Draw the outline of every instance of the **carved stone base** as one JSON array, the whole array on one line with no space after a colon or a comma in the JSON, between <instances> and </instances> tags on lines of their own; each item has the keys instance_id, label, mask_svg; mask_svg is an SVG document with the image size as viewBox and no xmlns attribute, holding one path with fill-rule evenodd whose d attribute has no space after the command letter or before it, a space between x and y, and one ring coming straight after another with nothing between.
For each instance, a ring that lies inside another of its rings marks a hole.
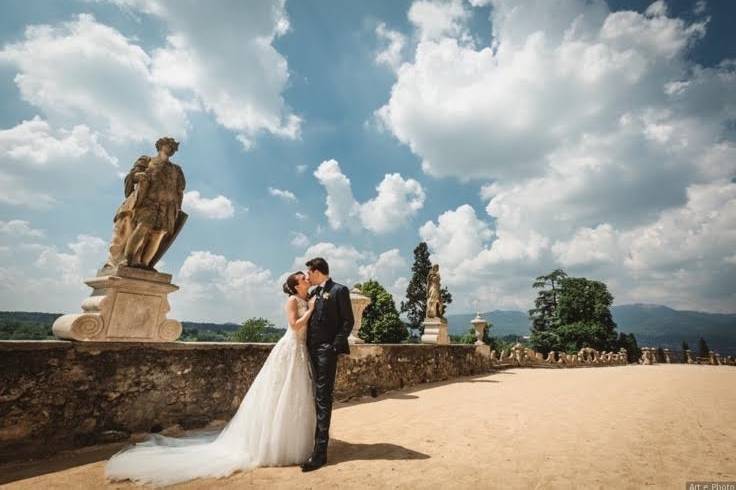
<instances>
[{"instance_id":1,"label":"carved stone base","mask_svg":"<svg viewBox=\"0 0 736 490\"><path fill-rule=\"evenodd\" d=\"M445 319L437 318L433 318L431 319L425 319L423 323L424 328L424 332L421 338L421 343L434 344L450 344L447 321Z\"/></svg>"},{"instance_id":2,"label":"carved stone base","mask_svg":"<svg viewBox=\"0 0 736 490\"><path fill-rule=\"evenodd\" d=\"M84 341L142 341L163 342L177 340L183 331L179 321L165 318L170 308L167 298L168 294L179 289L176 285L171 284L171 275L139 269L120 266L94 278L88 279L84 282L93 289L92 295L82 303L83 313L63 315L55 321L52 328L55 335L60 338Z\"/></svg>"}]
</instances>

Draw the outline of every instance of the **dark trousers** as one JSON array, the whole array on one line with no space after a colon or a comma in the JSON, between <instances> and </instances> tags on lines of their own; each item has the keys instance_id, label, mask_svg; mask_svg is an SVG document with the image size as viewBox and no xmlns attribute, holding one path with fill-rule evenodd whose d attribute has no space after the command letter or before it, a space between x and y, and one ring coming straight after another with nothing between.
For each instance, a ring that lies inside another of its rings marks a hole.
<instances>
[{"instance_id":1,"label":"dark trousers","mask_svg":"<svg viewBox=\"0 0 736 490\"><path fill-rule=\"evenodd\" d=\"M328 343L322 343L315 346L311 346L309 350L314 380L314 393L316 412L316 422L314 454L326 454L329 439L329 435L337 361L337 353L333 345Z\"/></svg>"}]
</instances>

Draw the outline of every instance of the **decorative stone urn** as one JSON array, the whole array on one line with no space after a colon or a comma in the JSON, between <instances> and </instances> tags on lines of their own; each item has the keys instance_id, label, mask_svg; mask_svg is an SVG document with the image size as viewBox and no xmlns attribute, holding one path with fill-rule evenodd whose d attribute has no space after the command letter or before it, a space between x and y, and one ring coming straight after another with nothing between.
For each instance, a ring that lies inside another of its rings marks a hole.
<instances>
[{"instance_id":1,"label":"decorative stone urn","mask_svg":"<svg viewBox=\"0 0 736 490\"><path fill-rule=\"evenodd\" d=\"M484 345L483 338L485 330L487 326L487 322L480 317L480 313L478 312L473 320L470 321L475 331L476 339L475 345Z\"/></svg>"},{"instance_id":2,"label":"decorative stone urn","mask_svg":"<svg viewBox=\"0 0 736 490\"><path fill-rule=\"evenodd\" d=\"M360 290L354 287L350 292L351 305L354 317L354 325L351 333L348 338L348 342L351 344L361 344L365 342L357 336L361 327L363 313L365 309L371 302L370 298L364 296Z\"/></svg>"}]
</instances>

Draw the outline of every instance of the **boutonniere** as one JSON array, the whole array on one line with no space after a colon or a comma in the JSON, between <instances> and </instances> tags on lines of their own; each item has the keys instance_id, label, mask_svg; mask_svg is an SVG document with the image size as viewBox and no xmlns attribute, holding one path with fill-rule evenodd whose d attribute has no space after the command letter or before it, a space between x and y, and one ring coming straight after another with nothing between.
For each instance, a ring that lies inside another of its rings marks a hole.
<instances>
[{"instance_id":1,"label":"boutonniere","mask_svg":"<svg viewBox=\"0 0 736 490\"><path fill-rule=\"evenodd\" d=\"M329 299L330 295L329 293L325 293L322 295L325 300Z\"/></svg>"}]
</instances>

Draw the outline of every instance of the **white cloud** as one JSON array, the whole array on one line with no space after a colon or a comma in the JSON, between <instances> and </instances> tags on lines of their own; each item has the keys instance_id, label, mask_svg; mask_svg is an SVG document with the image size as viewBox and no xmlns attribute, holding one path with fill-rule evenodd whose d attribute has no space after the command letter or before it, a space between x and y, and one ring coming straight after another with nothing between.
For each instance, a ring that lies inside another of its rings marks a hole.
<instances>
[{"instance_id":1,"label":"white cloud","mask_svg":"<svg viewBox=\"0 0 736 490\"><path fill-rule=\"evenodd\" d=\"M413 179L403 179L399 173L386 174L382 182L376 187L377 196L363 203L358 203L353 196L350 179L343 174L338 162L334 159L322 162L314 174L317 179L325 188L327 193L325 214L331 227L336 230L345 227L355 229L359 226L379 234L393 231L404 225L423 207L426 196L420 183Z\"/></svg>"},{"instance_id":2,"label":"white cloud","mask_svg":"<svg viewBox=\"0 0 736 490\"><path fill-rule=\"evenodd\" d=\"M399 32L387 28L385 23L381 23L374 29L377 37L385 47L376 53L374 60L377 64L383 64L388 66L394 71L398 71L403 59L402 52L406 43L405 36Z\"/></svg>"},{"instance_id":3,"label":"white cloud","mask_svg":"<svg viewBox=\"0 0 736 490\"><path fill-rule=\"evenodd\" d=\"M44 236L44 232L41 230L32 228L29 222L27 221L15 219L16 220L4 221L0 220L0 234L12 236L16 238L27 237L35 237L39 238Z\"/></svg>"},{"instance_id":4,"label":"white cloud","mask_svg":"<svg viewBox=\"0 0 736 490\"><path fill-rule=\"evenodd\" d=\"M107 243L99 237L88 235L78 235L75 240L60 248L46 243L28 243L21 241L14 241L3 258L0 269L0 310L39 311L40 305L44 311L72 313L80 311L81 302L91 293L91 289L83 283L84 279L95 276L97 270L105 260ZM24 231L25 237L39 240L43 238L30 223L11 225L11 229L20 226ZM43 301L39 302L38 291L43 291Z\"/></svg>"},{"instance_id":5,"label":"white cloud","mask_svg":"<svg viewBox=\"0 0 736 490\"><path fill-rule=\"evenodd\" d=\"M110 140L152 140L166 133L180 138L186 131L187 121L184 104L156 81L151 70L152 60L147 53L116 30L98 22L90 14L81 14L72 21L54 25L27 26L23 41L5 45L0 53L0 62L19 70L15 80L24 100L41 109L56 125L81 124L105 133Z\"/></svg>"},{"instance_id":6,"label":"white cloud","mask_svg":"<svg viewBox=\"0 0 736 490\"><path fill-rule=\"evenodd\" d=\"M299 165L297 165L296 168L298 174L303 174L307 171L308 167L307 165L301 164Z\"/></svg>"},{"instance_id":7,"label":"white cloud","mask_svg":"<svg viewBox=\"0 0 736 490\"><path fill-rule=\"evenodd\" d=\"M182 205L185 211L191 212L209 219L226 219L234 216L234 207L230 199L222 195L219 195L213 198L208 198L202 197L198 191L189 191L184 194L183 203Z\"/></svg>"},{"instance_id":8,"label":"white cloud","mask_svg":"<svg viewBox=\"0 0 736 490\"><path fill-rule=\"evenodd\" d=\"M153 53L153 75L158 83L179 90L187 91L196 98L203 108L214 115L218 123L238 134L238 138L246 148L252 147L256 135L263 131L286 138L299 138L301 119L289 111L282 96L289 77L287 60L273 47L274 40L288 31L289 25L284 0L271 0L252 3L246 3L234 0L213 4L197 2L173 2L154 0L143 3L136 1L118 0L114 2L159 17L169 29L168 44Z\"/></svg>"},{"instance_id":9,"label":"white cloud","mask_svg":"<svg viewBox=\"0 0 736 490\"><path fill-rule=\"evenodd\" d=\"M304 248L309 246L310 242L309 238L303 233L299 232L292 232L291 245L298 248Z\"/></svg>"},{"instance_id":10,"label":"white cloud","mask_svg":"<svg viewBox=\"0 0 736 490\"><path fill-rule=\"evenodd\" d=\"M216 322L241 322L252 316L265 316L281 327L285 327L284 313L281 307L285 298L278 283L273 277L271 271L247 260L230 260L224 256L207 251L192 251L184 261L177 276L181 290L170 296L172 307L172 317L185 320Z\"/></svg>"},{"instance_id":11,"label":"white cloud","mask_svg":"<svg viewBox=\"0 0 736 490\"><path fill-rule=\"evenodd\" d=\"M295 215L296 218L301 221L305 220L309 217L305 214L300 212L296 212Z\"/></svg>"},{"instance_id":12,"label":"white cloud","mask_svg":"<svg viewBox=\"0 0 736 490\"><path fill-rule=\"evenodd\" d=\"M434 255L434 262L440 262L442 266L451 270L460 265L463 261L476 256L483 250L493 234L488 224L477 218L475 211L470 205L465 204L459 207L454 211L447 211L439 216L436 224L430 220L419 229L420 238L428 244Z\"/></svg>"},{"instance_id":13,"label":"white cloud","mask_svg":"<svg viewBox=\"0 0 736 490\"><path fill-rule=\"evenodd\" d=\"M659 302L678 307L733 311L735 283L729 279L731 228L716 216L730 217L729 189L736 170L736 146L724 132L736 115L735 63L728 61L706 69L688 60L689 49L704 36L708 19L688 21L668 16L665 2L654 2L644 14L631 11L611 12L605 3L574 0L555 2L492 0L471 5L491 3L492 42L487 47L469 39L462 15L443 14L434 23L415 20L419 38L413 58L402 65L387 103L376 112L379 122L421 159L424 172L433 176L490 182L481 191L490 218L486 224L472 209L449 211L420 229L420 235L427 240L458 300L451 308L470 309L472 299L478 298L489 307L531 307L533 278L562 265L569 272L607 281L618 302ZM468 217L469 225L451 233L459 214ZM492 241L482 234L493 227Z\"/></svg>"},{"instance_id":14,"label":"white cloud","mask_svg":"<svg viewBox=\"0 0 736 490\"><path fill-rule=\"evenodd\" d=\"M287 202L297 202L298 200L296 196L293 192L287 190L283 190L271 187L269 187L268 190L270 195L281 199Z\"/></svg>"},{"instance_id":15,"label":"white cloud","mask_svg":"<svg viewBox=\"0 0 736 490\"><path fill-rule=\"evenodd\" d=\"M446 35L457 36L464 34L466 30L465 23L471 15L469 11L465 9L462 0L416 0L411 6L408 13L408 18L416 27L422 40L429 40L438 38Z\"/></svg>"},{"instance_id":16,"label":"white cloud","mask_svg":"<svg viewBox=\"0 0 736 490\"><path fill-rule=\"evenodd\" d=\"M374 262L359 266L358 272L362 282L371 279L375 280L382 284L394 297L397 307L405 294L408 283L406 276L410 271L410 267L407 261L400 253L399 249L394 248L386 251L380 254Z\"/></svg>"},{"instance_id":17,"label":"white cloud","mask_svg":"<svg viewBox=\"0 0 736 490\"><path fill-rule=\"evenodd\" d=\"M0 170L0 201L13 205L34 208L48 208L57 202L58 198L64 198L89 189L89 182L94 181L100 184L114 181L118 168L117 159L111 156L98 142L98 138L87 126L78 125L69 130L52 128L48 122L37 116L30 120L24 121L12 128L0 130L0 159L2 163Z\"/></svg>"}]
</instances>

